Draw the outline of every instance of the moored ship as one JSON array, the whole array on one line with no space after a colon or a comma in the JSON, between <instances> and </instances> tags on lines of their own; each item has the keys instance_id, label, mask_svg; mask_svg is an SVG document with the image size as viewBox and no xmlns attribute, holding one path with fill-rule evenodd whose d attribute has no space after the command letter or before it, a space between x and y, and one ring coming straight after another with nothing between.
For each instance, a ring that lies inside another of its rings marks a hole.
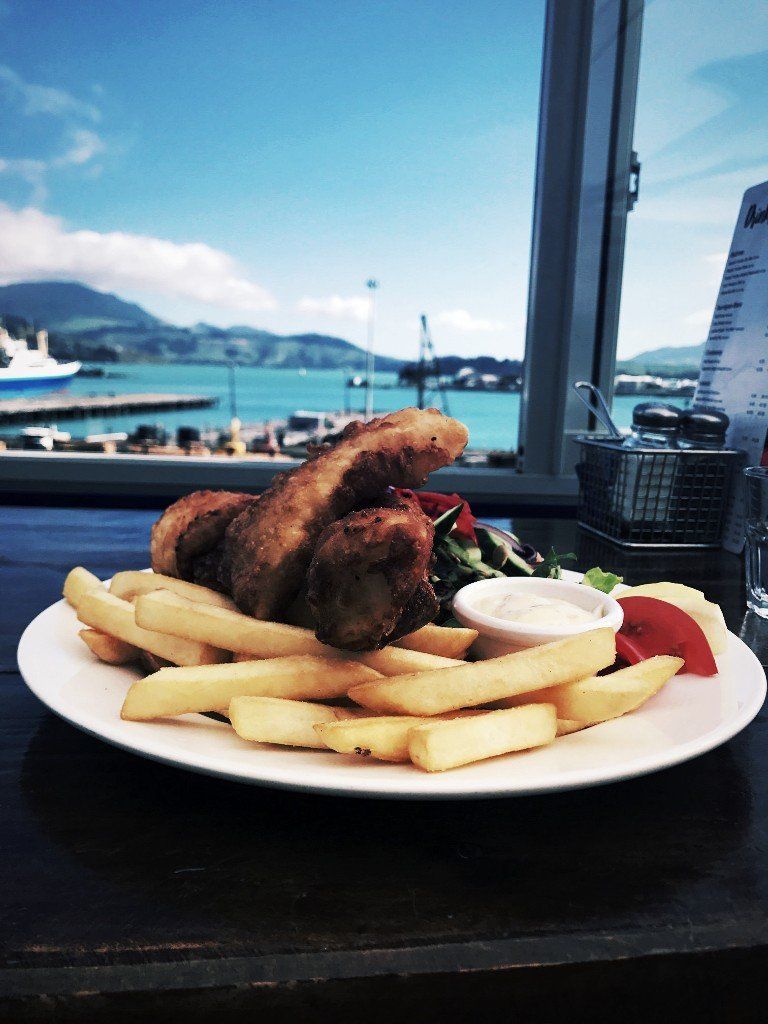
<instances>
[{"instance_id":1,"label":"moored ship","mask_svg":"<svg viewBox=\"0 0 768 1024\"><path fill-rule=\"evenodd\" d=\"M51 390L67 383L77 374L81 367L78 361L59 362L48 353L48 337L46 331L38 331L36 335L36 348L30 348L26 339L14 339L5 328L0 325L0 392L17 392L33 390Z\"/></svg>"}]
</instances>

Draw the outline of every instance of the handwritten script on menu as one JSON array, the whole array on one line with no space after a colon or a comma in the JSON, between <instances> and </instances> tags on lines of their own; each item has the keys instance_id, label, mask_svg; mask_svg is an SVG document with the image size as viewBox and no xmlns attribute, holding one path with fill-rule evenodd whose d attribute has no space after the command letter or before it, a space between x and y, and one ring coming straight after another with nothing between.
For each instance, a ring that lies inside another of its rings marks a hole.
<instances>
[{"instance_id":1,"label":"handwritten script on menu","mask_svg":"<svg viewBox=\"0 0 768 1024\"><path fill-rule=\"evenodd\" d=\"M768 427L768 181L750 189L745 193L726 264L703 356L695 404L714 407L727 413L731 421L727 437L728 446L746 451L748 465L760 464L765 450ZM737 485L733 488L726 520L724 546L729 550L739 552L743 546L744 536L742 480L740 474Z\"/></svg>"}]
</instances>

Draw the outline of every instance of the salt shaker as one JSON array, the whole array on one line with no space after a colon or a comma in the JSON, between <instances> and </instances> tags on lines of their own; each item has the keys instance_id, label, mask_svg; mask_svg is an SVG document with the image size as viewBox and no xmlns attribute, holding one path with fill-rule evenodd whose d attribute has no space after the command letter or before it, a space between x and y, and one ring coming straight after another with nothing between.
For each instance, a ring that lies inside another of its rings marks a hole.
<instances>
[{"instance_id":1,"label":"salt shaker","mask_svg":"<svg viewBox=\"0 0 768 1024\"><path fill-rule=\"evenodd\" d=\"M672 453L677 452L677 443L682 414L680 409L665 403L645 402L636 406L633 411L631 434L624 441L623 447L632 450L635 456L627 462L622 514L626 520L637 519L650 524L666 521L667 513L666 496L672 487L676 469L676 459Z\"/></svg>"},{"instance_id":2,"label":"salt shaker","mask_svg":"<svg viewBox=\"0 0 768 1024\"><path fill-rule=\"evenodd\" d=\"M726 434L730 421L728 416L724 413L714 409L703 407L696 407L683 413L678 444L681 449L691 449L714 450L726 448Z\"/></svg>"},{"instance_id":3,"label":"salt shaker","mask_svg":"<svg viewBox=\"0 0 768 1024\"><path fill-rule=\"evenodd\" d=\"M726 433L730 421L725 413L710 408L695 407L683 413L678 444L680 450L686 453L680 464L670 503L670 516L677 521L695 520L705 502L711 503L713 494L717 493L718 479L716 468L708 452L726 449ZM725 502L725 492L721 499Z\"/></svg>"},{"instance_id":4,"label":"salt shaker","mask_svg":"<svg viewBox=\"0 0 768 1024\"><path fill-rule=\"evenodd\" d=\"M624 443L627 448L676 449L682 417L682 413L680 409L665 403L646 402L638 404L633 411L631 432Z\"/></svg>"}]
</instances>

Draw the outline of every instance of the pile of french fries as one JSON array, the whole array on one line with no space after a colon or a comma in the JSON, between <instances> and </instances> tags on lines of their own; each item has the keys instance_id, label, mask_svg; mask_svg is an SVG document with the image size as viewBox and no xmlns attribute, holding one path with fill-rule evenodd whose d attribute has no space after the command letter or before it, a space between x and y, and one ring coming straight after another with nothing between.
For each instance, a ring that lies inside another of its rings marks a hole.
<instances>
[{"instance_id":1,"label":"pile of french fries","mask_svg":"<svg viewBox=\"0 0 768 1024\"><path fill-rule=\"evenodd\" d=\"M369 653L347 654L320 643L309 628L257 620L241 613L228 597L204 587L151 572L119 572L107 588L89 571L79 566L67 575L63 592L85 627L79 634L97 658L110 664L142 663L153 670L130 687L120 714L124 720L141 722L187 714L215 712L226 717L239 737L251 742L336 751L355 759L410 763L429 772L442 771L503 754L544 746L563 736L631 712L653 696L684 664L680 658L659 656L602 677L596 674L614 664L616 653L614 631L600 628L563 640L484 661L464 661L477 635L475 630L428 625L391 646Z\"/></svg>"}]
</instances>

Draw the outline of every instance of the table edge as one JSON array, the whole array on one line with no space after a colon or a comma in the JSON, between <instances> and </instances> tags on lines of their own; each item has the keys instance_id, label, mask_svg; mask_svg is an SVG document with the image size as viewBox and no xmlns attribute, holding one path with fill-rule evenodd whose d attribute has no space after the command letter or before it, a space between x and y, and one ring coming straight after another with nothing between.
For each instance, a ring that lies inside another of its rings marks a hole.
<instances>
[{"instance_id":1,"label":"table edge","mask_svg":"<svg viewBox=\"0 0 768 1024\"><path fill-rule=\"evenodd\" d=\"M768 949L768 928L762 919L748 926L743 920L727 926L706 926L692 931L689 926L664 931L664 941L649 944L647 933L572 935L484 940L416 946L224 957L113 964L52 967L38 967L28 964L0 969L0 999L40 996L70 995L85 991L128 993L248 985L275 985L306 981L374 978L386 975L420 975L505 970L526 968L553 969L580 964L619 962L669 956L693 956L742 950Z\"/></svg>"}]
</instances>

